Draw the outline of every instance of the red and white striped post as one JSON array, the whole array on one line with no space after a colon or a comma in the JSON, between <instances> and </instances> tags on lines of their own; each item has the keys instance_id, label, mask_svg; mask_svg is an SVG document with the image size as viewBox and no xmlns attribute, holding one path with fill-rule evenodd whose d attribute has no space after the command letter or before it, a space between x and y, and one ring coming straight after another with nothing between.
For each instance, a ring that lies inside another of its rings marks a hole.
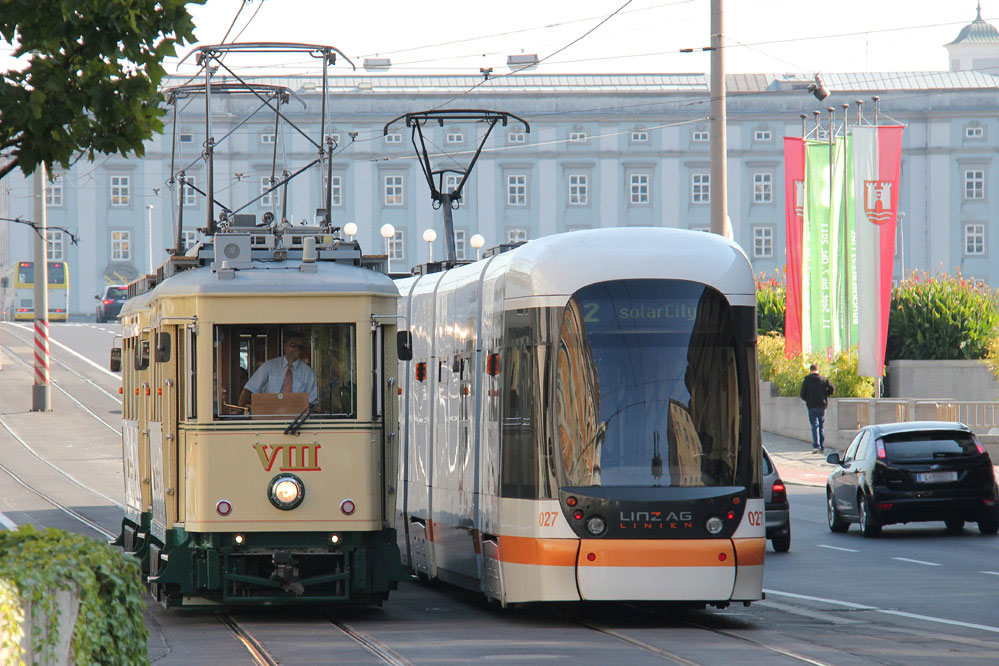
<instances>
[{"instance_id":1,"label":"red and white striped post","mask_svg":"<svg viewBox=\"0 0 999 666\"><path fill-rule=\"evenodd\" d=\"M47 216L45 194L46 169L44 163L39 165L34 174L34 217L35 227L34 250L34 366L35 372L32 399L32 411L51 411L49 360L48 281L47 258Z\"/></svg>"}]
</instances>

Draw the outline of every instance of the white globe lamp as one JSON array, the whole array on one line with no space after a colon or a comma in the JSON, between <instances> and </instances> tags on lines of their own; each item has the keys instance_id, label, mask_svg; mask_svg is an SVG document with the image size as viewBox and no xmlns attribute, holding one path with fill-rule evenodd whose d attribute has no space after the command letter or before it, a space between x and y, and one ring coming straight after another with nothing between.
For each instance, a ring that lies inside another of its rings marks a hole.
<instances>
[{"instance_id":1,"label":"white globe lamp","mask_svg":"<svg viewBox=\"0 0 999 666\"><path fill-rule=\"evenodd\" d=\"M423 232L422 237L424 241L428 243L428 263L433 261L432 257L433 243L437 237L436 231L432 228L428 228Z\"/></svg>"},{"instance_id":2,"label":"white globe lamp","mask_svg":"<svg viewBox=\"0 0 999 666\"><path fill-rule=\"evenodd\" d=\"M469 243L476 251L476 259L478 260L480 257L480 249L484 246L485 242L484 236L480 234L475 234L469 239Z\"/></svg>"}]
</instances>

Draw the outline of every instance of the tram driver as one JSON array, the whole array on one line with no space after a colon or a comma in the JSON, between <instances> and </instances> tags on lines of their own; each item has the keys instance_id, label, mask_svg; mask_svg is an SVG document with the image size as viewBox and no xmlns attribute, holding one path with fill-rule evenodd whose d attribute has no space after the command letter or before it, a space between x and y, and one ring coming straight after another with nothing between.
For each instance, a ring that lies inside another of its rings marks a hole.
<instances>
[{"instance_id":1,"label":"tram driver","mask_svg":"<svg viewBox=\"0 0 999 666\"><path fill-rule=\"evenodd\" d=\"M317 381L313 369L302 360L305 343L303 337L297 333L290 333L285 336L283 355L269 360L262 364L253 374L242 390L237 404L241 407L247 406L253 393L308 393L309 403L314 405L318 398Z\"/></svg>"}]
</instances>

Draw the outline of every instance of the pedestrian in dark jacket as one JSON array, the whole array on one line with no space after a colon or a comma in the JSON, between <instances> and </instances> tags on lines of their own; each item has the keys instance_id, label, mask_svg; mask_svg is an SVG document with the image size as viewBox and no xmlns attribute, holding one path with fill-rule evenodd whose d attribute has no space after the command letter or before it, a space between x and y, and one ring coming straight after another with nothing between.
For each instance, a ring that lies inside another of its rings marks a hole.
<instances>
[{"instance_id":1,"label":"pedestrian in dark jacket","mask_svg":"<svg viewBox=\"0 0 999 666\"><path fill-rule=\"evenodd\" d=\"M828 402L828 396L832 395L835 389L828 379L819 374L817 365L811 364L809 368L810 372L802 381L800 392L800 396L806 403L809 421L811 428L813 444L813 453L824 452L824 417Z\"/></svg>"}]
</instances>

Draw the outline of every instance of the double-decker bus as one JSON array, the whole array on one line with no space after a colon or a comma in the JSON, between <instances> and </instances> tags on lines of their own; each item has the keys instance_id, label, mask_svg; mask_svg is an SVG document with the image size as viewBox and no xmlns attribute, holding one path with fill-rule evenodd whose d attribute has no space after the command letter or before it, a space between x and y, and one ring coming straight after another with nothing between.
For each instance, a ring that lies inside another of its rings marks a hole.
<instances>
[{"instance_id":1,"label":"double-decker bus","mask_svg":"<svg viewBox=\"0 0 999 666\"><path fill-rule=\"evenodd\" d=\"M32 320L34 316L34 262L28 261L14 262L5 272L2 281L2 311L8 320ZM53 321L66 321L68 317L70 283L68 263L61 261L49 261L48 266L48 301L49 319Z\"/></svg>"}]
</instances>

